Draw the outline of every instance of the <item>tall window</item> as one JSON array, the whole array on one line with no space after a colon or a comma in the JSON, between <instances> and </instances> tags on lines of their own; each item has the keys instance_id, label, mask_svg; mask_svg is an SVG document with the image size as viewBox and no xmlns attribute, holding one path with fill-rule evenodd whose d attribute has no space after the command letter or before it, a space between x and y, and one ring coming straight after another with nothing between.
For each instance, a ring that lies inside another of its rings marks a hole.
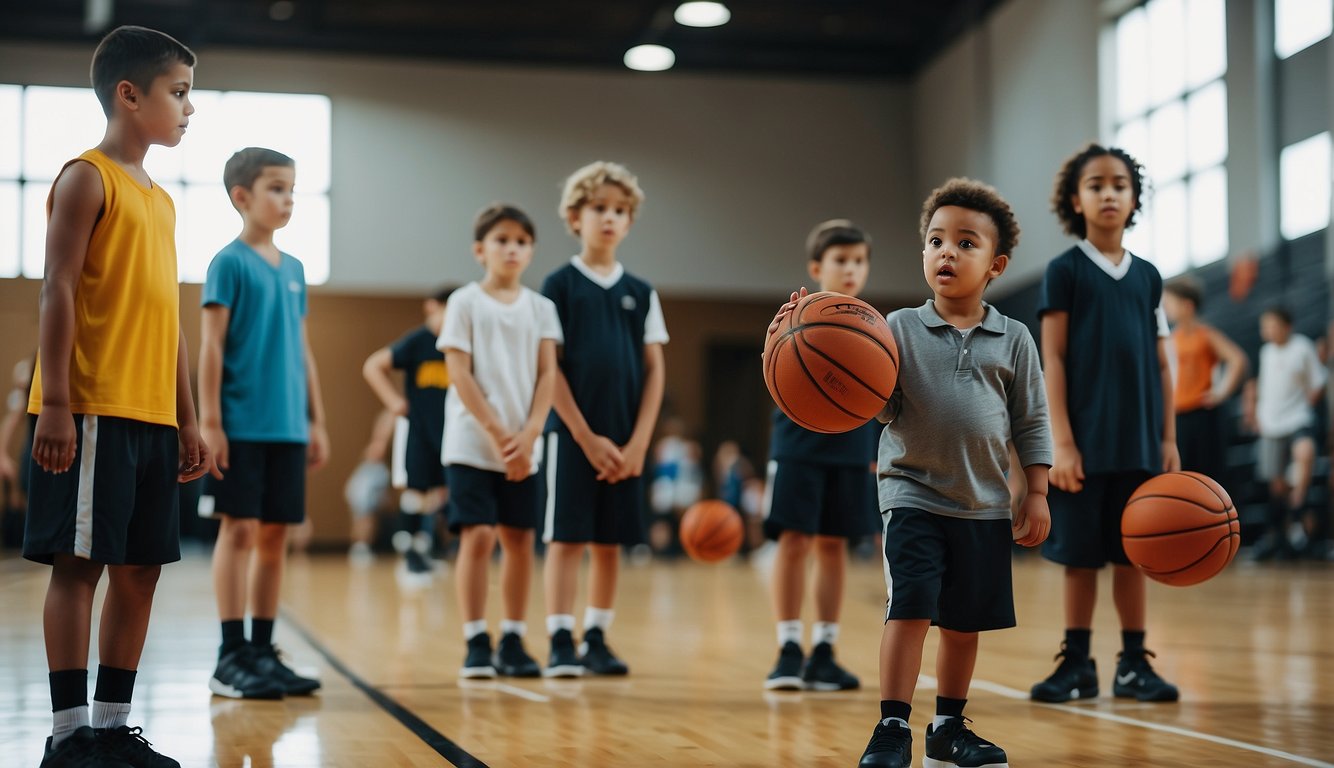
<instances>
[{"instance_id":1,"label":"tall window","mask_svg":"<svg viewBox=\"0 0 1334 768\"><path fill-rule=\"evenodd\" d=\"M1114 142L1144 163L1149 187L1137 225L1127 233L1125 246L1153 261L1165 277L1222 258L1228 250L1227 215L1227 178L1224 166L1227 156L1225 0L1151 0L1121 16L1114 26L1115 56Z\"/></svg>"},{"instance_id":2,"label":"tall window","mask_svg":"<svg viewBox=\"0 0 1334 768\"><path fill-rule=\"evenodd\" d=\"M302 260L309 283L320 284L328 281L330 266L331 101L324 95L199 91L190 93L196 110L185 138L177 148L151 147L144 164L150 176L171 195L177 212L176 237L180 279L184 282L203 282L211 257L240 231L240 221L222 184L222 167L234 151L246 146L265 146L292 156L297 164L296 209L289 225L275 235L277 246ZM0 277L42 277L46 229L46 202L53 181L65 162L100 142L105 122L91 89L0 85L0 114L16 115L17 119L0 121Z\"/></svg>"},{"instance_id":3,"label":"tall window","mask_svg":"<svg viewBox=\"0 0 1334 768\"><path fill-rule=\"evenodd\" d=\"M1275 0L1275 52L1279 59L1285 59L1330 36L1334 21L1334 4L1329 0Z\"/></svg>"},{"instance_id":4,"label":"tall window","mask_svg":"<svg viewBox=\"0 0 1334 768\"><path fill-rule=\"evenodd\" d=\"M1291 240L1327 227L1330 221L1331 179L1334 169L1331 163L1331 133L1326 131L1283 148L1280 155L1280 232L1285 239Z\"/></svg>"}]
</instances>

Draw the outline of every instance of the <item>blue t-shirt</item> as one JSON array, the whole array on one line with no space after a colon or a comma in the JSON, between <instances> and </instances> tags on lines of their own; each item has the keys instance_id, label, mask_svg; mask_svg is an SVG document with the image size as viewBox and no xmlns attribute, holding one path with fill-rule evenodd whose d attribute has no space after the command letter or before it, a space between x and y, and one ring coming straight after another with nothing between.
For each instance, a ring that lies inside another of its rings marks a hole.
<instances>
[{"instance_id":1,"label":"blue t-shirt","mask_svg":"<svg viewBox=\"0 0 1334 768\"><path fill-rule=\"evenodd\" d=\"M784 462L790 461L811 464L868 468L876 462L880 435L883 427L875 418L863 425L846 433L833 434L813 432L798 425L775 407L773 413L770 446L770 460Z\"/></svg>"},{"instance_id":2,"label":"blue t-shirt","mask_svg":"<svg viewBox=\"0 0 1334 768\"><path fill-rule=\"evenodd\" d=\"M1067 411L1085 474L1142 470L1154 473L1161 471L1164 406L1158 347L1160 332L1158 310L1162 293L1162 277L1153 265L1126 252L1123 276L1115 277L1081 246L1077 245L1049 262L1042 286L1038 316L1055 310L1070 313L1066 353Z\"/></svg>"},{"instance_id":3,"label":"blue t-shirt","mask_svg":"<svg viewBox=\"0 0 1334 768\"><path fill-rule=\"evenodd\" d=\"M308 391L302 325L307 308L303 264L284 252L277 268L243 242L236 240L224 247L211 262L202 294L202 306L219 305L230 309L230 319L225 338L221 400L223 428L231 441L308 443Z\"/></svg>"}]
</instances>

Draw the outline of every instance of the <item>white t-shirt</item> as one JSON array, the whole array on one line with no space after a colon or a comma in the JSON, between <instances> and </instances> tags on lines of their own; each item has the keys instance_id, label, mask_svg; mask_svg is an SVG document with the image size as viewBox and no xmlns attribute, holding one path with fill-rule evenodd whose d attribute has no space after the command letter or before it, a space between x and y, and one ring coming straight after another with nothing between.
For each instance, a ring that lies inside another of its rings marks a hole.
<instances>
[{"instance_id":1,"label":"white t-shirt","mask_svg":"<svg viewBox=\"0 0 1334 768\"><path fill-rule=\"evenodd\" d=\"M563 336L554 302L524 286L514 303L505 304L487 294L475 281L451 294L437 346L440 350L456 349L472 355L472 374L503 427L512 433L521 429L529 416L538 374L538 356L541 342L547 338L562 344ZM451 387L446 397L446 414L441 463L465 465L489 471L504 472L505 466L486 433L458 395L456 387ZM533 472L537 472L538 446L535 441L533 456Z\"/></svg>"},{"instance_id":2,"label":"white t-shirt","mask_svg":"<svg viewBox=\"0 0 1334 768\"><path fill-rule=\"evenodd\" d=\"M1309 397L1310 391L1325 385L1326 371L1319 360L1312 342L1304 335L1293 333L1285 344L1266 343L1261 347L1258 386L1257 419L1261 437L1286 437L1300 429L1314 425L1314 414Z\"/></svg>"}]
</instances>

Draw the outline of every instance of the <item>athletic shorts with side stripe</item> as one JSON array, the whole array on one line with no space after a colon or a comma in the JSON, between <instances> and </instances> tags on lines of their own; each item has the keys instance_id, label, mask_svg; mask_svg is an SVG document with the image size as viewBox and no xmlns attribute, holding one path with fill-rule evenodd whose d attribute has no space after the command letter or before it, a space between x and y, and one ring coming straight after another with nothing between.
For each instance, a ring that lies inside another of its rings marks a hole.
<instances>
[{"instance_id":1,"label":"athletic shorts with side stripe","mask_svg":"<svg viewBox=\"0 0 1334 768\"><path fill-rule=\"evenodd\" d=\"M69 554L95 562L113 565L159 565L180 560L178 500L179 446L176 428L116 417L75 414L76 454L69 470L55 475L32 463L23 552L24 558L51 565L57 554Z\"/></svg>"},{"instance_id":2,"label":"athletic shorts with side stripe","mask_svg":"<svg viewBox=\"0 0 1334 768\"><path fill-rule=\"evenodd\" d=\"M598 480L596 471L572 437L560 431L547 433L542 467L546 480L547 495L542 536L544 542L584 543L630 545L641 543L644 539L644 523L645 489L642 477L633 477L614 484Z\"/></svg>"},{"instance_id":3,"label":"athletic shorts with side stripe","mask_svg":"<svg viewBox=\"0 0 1334 768\"><path fill-rule=\"evenodd\" d=\"M880 526L875 478L867 466L824 465L798 461L769 461L763 530L767 538L777 540L786 529L804 534L854 539L875 533Z\"/></svg>"},{"instance_id":4,"label":"athletic shorts with side stripe","mask_svg":"<svg viewBox=\"0 0 1334 768\"><path fill-rule=\"evenodd\" d=\"M414 429L408 417L397 417L395 424L391 455L391 479L394 488L424 491L446 486L446 475L444 466L441 461L442 446L438 436L434 439L422 429Z\"/></svg>"}]
</instances>

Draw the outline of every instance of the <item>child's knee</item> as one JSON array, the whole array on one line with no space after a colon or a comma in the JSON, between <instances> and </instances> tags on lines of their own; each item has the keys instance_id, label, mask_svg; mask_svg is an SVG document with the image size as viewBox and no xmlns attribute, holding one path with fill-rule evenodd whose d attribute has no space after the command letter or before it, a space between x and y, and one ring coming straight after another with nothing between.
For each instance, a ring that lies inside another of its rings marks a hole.
<instances>
[{"instance_id":1,"label":"child's knee","mask_svg":"<svg viewBox=\"0 0 1334 768\"><path fill-rule=\"evenodd\" d=\"M780 535L778 542L780 553L793 557L805 557L811 550L815 537L811 535L795 531L787 530Z\"/></svg>"},{"instance_id":2,"label":"child's knee","mask_svg":"<svg viewBox=\"0 0 1334 768\"><path fill-rule=\"evenodd\" d=\"M161 571L161 565L124 565L110 568L112 586L118 589L126 589L142 595L151 595L155 590Z\"/></svg>"},{"instance_id":3,"label":"child's knee","mask_svg":"<svg viewBox=\"0 0 1334 768\"><path fill-rule=\"evenodd\" d=\"M259 523L258 519L224 517L219 530L218 540L219 546L229 546L235 549L250 549L256 546L259 533Z\"/></svg>"},{"instance_id":4,"label":"child's knee","mask_svg":"<svg viewBox=\"0 0 1334 768\"><path fill-rule=\"evenodd\" d=\"M257 546L264 553L270 555L281 554L285 551L289 525L283 524L265 523L258 526L257 534Z\"/></svg>"}]
</instances>

